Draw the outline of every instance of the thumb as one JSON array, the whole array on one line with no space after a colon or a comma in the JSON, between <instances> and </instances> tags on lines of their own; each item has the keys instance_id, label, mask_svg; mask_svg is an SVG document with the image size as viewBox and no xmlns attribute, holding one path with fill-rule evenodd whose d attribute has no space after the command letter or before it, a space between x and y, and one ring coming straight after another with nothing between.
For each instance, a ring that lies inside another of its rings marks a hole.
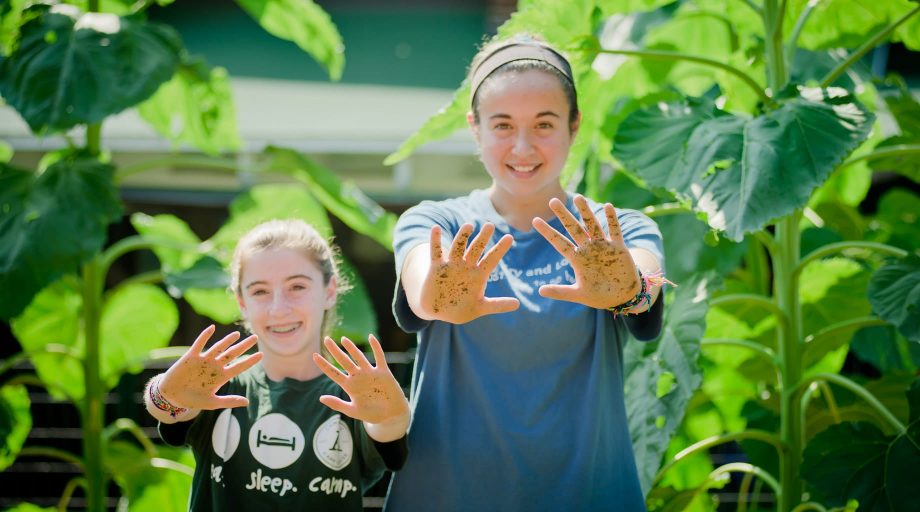
<instances>
[{"instance_id":1,"label":"thumb","mask_svg":"<svg viewBox=\"0 0 920 512\"><path fill-rule=\"evenodd\" d=\"M539 294L544 297L551 299L573 302L578 302L578 289L572 285L544 285L539 288Z\"/></svg>"},{"instance_id":2,"label":"thumb","mask_svg":"<svg viewBox=\"0 0 920 512\"><path fill-rule=\"evenodd\" d=\"M207 409L218 409L244 407L249 405L249 400L243 396L235 395L229 395L225 396L215 396L208 405Z\"/></svg>"},{"instance_id":3,"label":"thumb","mask_svg":"<svg viewBox=\"0 0 920 512\"><path fill-rule=\"evenodd\" d=\"M350 402L346 402L340 398L330 395L324 395L319 398L319 400L322 404L334 410L350 417L354 417L355 409L354 405Z\"/></svg>"}]
</instances>

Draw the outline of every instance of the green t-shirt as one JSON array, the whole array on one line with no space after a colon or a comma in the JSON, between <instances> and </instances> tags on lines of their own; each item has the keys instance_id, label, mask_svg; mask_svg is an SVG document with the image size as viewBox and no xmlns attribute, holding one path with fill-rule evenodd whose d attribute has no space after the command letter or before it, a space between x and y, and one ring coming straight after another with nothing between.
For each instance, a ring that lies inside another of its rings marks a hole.
<instances>
[{"instance_id":1,"label":"green t-shirt","mask_svg":"<svg viewBox=\"0 0 920 512\"><path fill-rule=\"evenodd\" d=\"M361 511L363 491L381 478L385 465L373 442L367 435L361 422L335 412L317 401L321 395L330 394L345 398L341 389L324 375L308 381L287 379L277 382L268 379L260 363L232 380L219 391L221 395L235 394L247 397L251 403L246 407L201 412L192 422L160 425L161 436L168 442L176 444L184 442L192 447L196 462L189 507L191 511L269 510L276 512L291 510L310 510Z\"/></svg>"}]
</instances>

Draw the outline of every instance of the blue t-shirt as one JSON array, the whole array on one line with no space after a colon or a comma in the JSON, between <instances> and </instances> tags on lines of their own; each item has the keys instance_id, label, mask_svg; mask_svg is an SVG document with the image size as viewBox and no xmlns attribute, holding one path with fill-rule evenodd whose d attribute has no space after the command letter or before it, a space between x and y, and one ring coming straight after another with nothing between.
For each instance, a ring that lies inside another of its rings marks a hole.
<instances>
[{"instance_id":1,"label":"blue t-shirt","mask_svg":"<svg viewBox=\"0 0 920 512\"><path fill-rule=\"evenodd\" d=\"M418 511L600 510L645 511L629 435L624 404L622 362L623 344L627 339L625 321L609 312L574 303L544 298L538 292L540 285L575 282L569 263L535 230L524 232L512 228L495 210L485 190L477 190L465 197L437 202L424 202L402 214L395 231L396 270L398 274L410 249L429 241L431 227L436 223L442 227L445 250L463 222L473 223L476 234L487 221L496 225L490 247L505 234L512 234L515 242L489 278L486 297L516 297L522 304L515 312L487 315L462 325L418 319L409 308L401 284L397 284L393 308L399 325L409 332L418 331L419 343L412 384L413 419L408 438L410 455L404 469L394 476L386 504L387 512ZM626 246L648 249L664 264L660 233L652 221L637 211L617 210ZM588 202L606 231L606 220L601 204ZM661 306L643 316L660 327ZM550 225L565 234L560 221L554 218ZM573 213L577 211L570 196L567 206Z\"/></svg>"}]
</instances>

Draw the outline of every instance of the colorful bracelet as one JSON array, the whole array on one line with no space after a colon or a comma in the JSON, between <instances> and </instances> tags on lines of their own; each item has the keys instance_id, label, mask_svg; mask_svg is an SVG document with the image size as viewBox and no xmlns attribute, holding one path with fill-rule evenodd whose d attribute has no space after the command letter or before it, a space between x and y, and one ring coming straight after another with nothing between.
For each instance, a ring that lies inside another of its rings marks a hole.
<instances>
[{"instance_id":1,"label":"colorful bracelet","mask_svg":"<svg viewBox=\"0 0 920 512\"><path fill-rule=\"evenodd\" d=\"M158 409L168 413L174 418L188 410L187 408L179 407L172 404L162 396L159 390L159 382L162 377L162 374L155 377L148 387L151 403Z\"/></svg>"},{"instance_id":2,"label":"colorful bracelet","mask_svg":"<svg viewBox=\"0 0 920 512\"><path fill-rule=\"evenodd\" d=\"M633 314L628 311L644 302L651 306L651 296L649 292L652 286L662 286L666 283L676 287L674 283L665 278L663 274L660 270L649 274L643 274L639 268L636 268L641 285L640 290L635 297L622 304L608 308L614 315L625 314Z\"/></svg>"}]
</instances>

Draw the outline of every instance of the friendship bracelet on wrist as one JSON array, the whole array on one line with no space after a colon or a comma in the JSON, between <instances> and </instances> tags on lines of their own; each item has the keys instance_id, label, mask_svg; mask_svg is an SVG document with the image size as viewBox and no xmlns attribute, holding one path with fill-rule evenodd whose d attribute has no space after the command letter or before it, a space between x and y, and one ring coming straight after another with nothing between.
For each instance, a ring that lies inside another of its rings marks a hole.
<instances>
[{"instance_id":1,"label":"friendship bracelet on wrist","mask_svg":"<svg viewBox=\"0 0 920 512\"><path fill-rule=\"evenodd\" d=\"M628 311L644 302L651 306L651 296L649 292L652 286L662 286L665 284L669 284L673 286L677 286L672 282L665 278L663 274L660 270L649 274L643 274L637 266L637 272L641 286L639 291L635 297L620 305L606 308L615 315L624 314L633 314Z\"/></svg>"},{"instance_id":2,"label":"friendship bracelet on wrist","mask_svg":"<svg viewBox=\"0 0 920 512\"><path fill-rule=\"evenodd\" d=\"M163 375L157 375L148 387L151 403L158 409L168 413L171 417L175 418L179 415L189 410L187 408L179 407L172 404L162 396L159 390L159 382Z\"/></svg>"}]
</instances>

